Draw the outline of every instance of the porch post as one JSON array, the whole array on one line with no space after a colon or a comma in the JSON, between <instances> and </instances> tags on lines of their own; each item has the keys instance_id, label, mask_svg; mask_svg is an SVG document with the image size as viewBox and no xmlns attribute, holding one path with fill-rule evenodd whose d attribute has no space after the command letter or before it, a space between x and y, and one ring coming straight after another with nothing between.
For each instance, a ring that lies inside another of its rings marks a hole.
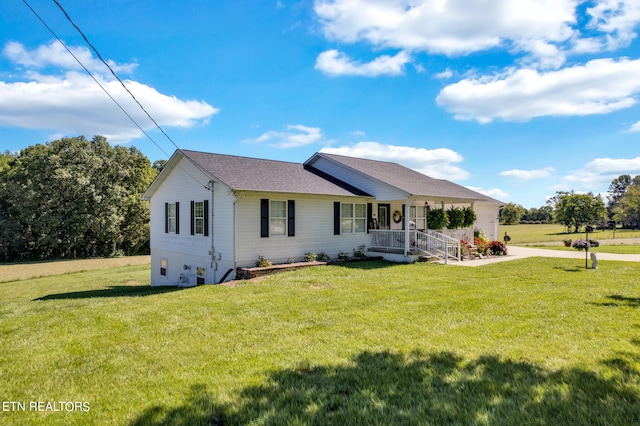
<instances>
[{"instance_id":1,"label":"porch post","mask_svg":"<svg viewBox=\"0 0 640 426\"><path fill-rule=\"evenodd\" d=\"M404 235L404 256L408 256L410 251L410 206L413 202L408 198L405 204L404 213L403 213L405 237Z\"/></svg>"}]
</instances>

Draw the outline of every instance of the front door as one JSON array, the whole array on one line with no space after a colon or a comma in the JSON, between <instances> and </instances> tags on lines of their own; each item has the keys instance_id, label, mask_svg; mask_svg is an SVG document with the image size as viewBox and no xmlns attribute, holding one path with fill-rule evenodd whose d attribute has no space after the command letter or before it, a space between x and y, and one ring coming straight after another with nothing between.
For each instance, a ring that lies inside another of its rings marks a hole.
<instances>
[{"instance_id":1,"label":"front door","mask_svg":"<svg viewBox=\"0 0 640 426\"><path fill-rule=\"evenodd\" d=\"M380 229L390 229L390 204L378 204L378 221Z\"/></svg>"}]
</instances>

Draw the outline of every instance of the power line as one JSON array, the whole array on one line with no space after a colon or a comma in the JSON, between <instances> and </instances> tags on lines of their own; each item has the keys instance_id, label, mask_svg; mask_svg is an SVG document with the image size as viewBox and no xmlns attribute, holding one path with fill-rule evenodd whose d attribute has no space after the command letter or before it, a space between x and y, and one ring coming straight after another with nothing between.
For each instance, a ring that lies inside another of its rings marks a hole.
<instances>
[{"instance_id":1,"label":"power line","mask_svg":"<svg viewBox=\"0 0 640 426\"><path fill-rule=\"evenodd\" d=\"M94 81L147 138L168 158L170 158L169 154L154 140L106 89L95 77L80 60L35 10L29 4L26 0L22 1L40 21L62 45ZM183 152L180 148L169 136L131 92L107 62L103 58L96 48L92 45L80 28L76 25L58 1L54 0L65 16L95 53L103 64L109 69L111 73L155 125L174 146L179 152ZM189 172L179 165L179 168L200 185L208 189L209 183L203 184ZM201 167L187 156L183 154L195 167L202 171Z\"/></svg>"},{"instance_id":2,"label":"power line","mask_svg":"<svg viewBox=\"0 0 640 426\"><path fill-rule=\"evenodd\" d=\"M160 130L169 141L173 144L176 149L181 150L178 146L169 136L156 121L126 86L124 83L114 71L111 67L103 58L99 52L88 39L81 29L79 28L64 9L57 0L53 0L63 13L67 19L80 34L88 45L93 51L104 65L108 68L111 73L139 106L154 124L156 128Z\"/></svg>"},{"instance_id":3,"label":"power line","mask_svg":"<svg viewBox=\"0 0 640 426\"><path fill-rule=\"evenodd\" d=\"M123 107L106 89L98 80L87 68L72 51L43 19L31 6L26 0L23 0L23 2L57 40L68 52L101 89L119 108L141 132L168 157L169 156L164 149L157 144L151 137Z\"/></svg>"}]
</instances>

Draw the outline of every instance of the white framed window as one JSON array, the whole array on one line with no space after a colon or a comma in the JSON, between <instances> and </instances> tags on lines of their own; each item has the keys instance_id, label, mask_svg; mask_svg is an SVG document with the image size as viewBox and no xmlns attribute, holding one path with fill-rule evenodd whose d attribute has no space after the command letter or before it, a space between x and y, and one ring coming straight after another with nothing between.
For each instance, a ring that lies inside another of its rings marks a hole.
<instances>
[{"instance_id":1,"label":"white framed window","mask_svg":"<svg viewBox=\"0 0 640 426\"><path fill-rule=\"evenodd\" d=\"M367 208L366 204L361 204L341 203L341 216L340 233L362 233L366 232L366 228Z\"/></svg>"},{"instance_id":2,"label":"white framed window","mask_svg":"<svg viewBox=\"0 0 640 426\"><path fill-rule=\"evenodd\" d=\"M205 284L206 278L206 268L202 266L197 266L196 269L196 284L199 285Z\"/></svg>"},{"instance_id":3,"label":"white framed window","mask_svg":"<svg viewBox=\"0 0 640 426\"><path fill-rule=\"evenodd\" d=\"M353 233L353 204L349 204L343 203L341 206L341 224L340 233Z\"/></svg>"},{"instance_id":4,"label":"white framed window","mask_svg":"<svg viewBox=\"0 0 640 426\"><path fill-rule=\"evenodd\" d=\"M272 200L270 203L270 211L269 234L272 236L276 236L281 235L283 236L287 234L287 201L278 201Z\"/></svg>"},{"instance_id":5,"label":"white framed window","mask_svg":"<svg viewBox=\"0 0 640 426\"><path fill-rule=\"evenodd\" d=\"M366 204L354 204L354 233L362 233L366 232L367 208Z\"/></svg>"},{"instance_id":6,"label":"white framed window","mask_svg":"<svg viewBox=\"0 0 640 426\"><path fill-rule=\"evenodd\" d=\"M195 234L204 234L204 224L205 220L204 215L204 201L199 201L194 203L194 216Z\"/></svg>"},{"instance_id":7,"label":"white framed window","mask_svg":"<svg viewBox=\"0 0 640 426\"><path fill-rule=\"evenodd\" d=\"M161 258L160 261L160 275L165 277L167 276L167 272L168 260L165 258Z\"/></svg>"},{"instance_id":8,"label":"white framed window","mask_svg":"<svg viewBox=\"0 0 640 426\"><path fill-rule=\"evenodd\" d=\"M176 203L169 203L167 212L168 230L169 233L176 233L176 224L177 222L176 217L177 219L176 210Z\"/></svg>"}]
</instances>

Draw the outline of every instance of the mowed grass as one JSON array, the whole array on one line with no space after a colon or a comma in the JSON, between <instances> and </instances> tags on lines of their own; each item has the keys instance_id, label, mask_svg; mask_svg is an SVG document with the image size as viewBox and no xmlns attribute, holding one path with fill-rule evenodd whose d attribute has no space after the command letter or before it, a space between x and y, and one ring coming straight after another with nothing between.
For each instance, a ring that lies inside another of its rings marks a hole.
<instances>
[{"instance_id":1,"label":"mowed grass","mask_svg":"<svg viewBox=\"0 0 640 426\"><path fill-rule=\"evenodd\" d=\"M148 287L149 267L129 266L0 284L0 336L0 399L9 401L72 401L87 402L90 411L0 411L1 424L130 424L134 425L311 424L466 424L595 424L624 425L640 423L640 272L639 263L600 261L598 270L588 270L577 260L535 258L470 268L431 264L398 265L375 260L346 266L318 267L272 276L262 281L182 289Z\"/></svg>"},{"instance_id":2,"label":"mowed grass","mask_svg":"<svg viewBox=\"0 0 640 426\"><path fill-rule=\"evenodd\" d=\"M510 244L518 245L520 244L544 242L561 242L565 239L574 239L572 240L584 239L585 235L584 231L579 233L567 232L567 228L559 224L520 224L518 225L500 225L500 239L503 239L505 232L511 237ZM640 230L620 229L616 229L615 232L612 230L596 230L589 234L591 238L599 240L606 240L627 239L640 238Z\"/></svg>"},{"instance_id":3,"label":"mowed grass","mask_svg":"<svg viewBox=\"0 0 640 426\"><path fill-rule=\"evenodd\" d=\"M42 262L31 262L6 264L0 263L0 282L13 281L76 272L104 269L122 266L150 264L150 256L145 255L141 256L134 256L107 258L100 258L50 261Z\"/></svg>"},{"instance_id":4,"label":"mowed grass","mask_svg":"<svg viewBox=\"0 0 640 426\"><path fill-rule=\"evenodd\" d=\"M584 239L586 235L584 232L578 233L566 233L567 229L561 225L557 224L524 224L520 225L501 225L500 230L503 240L505 231L511 238L509 244L514 245L525 245L560 250L576 250L570 247L565 249L562 242L566 239L577 240ZM589 234L589 238L599 240L602 244L595 250L605 253L628 254L640 254L640 230L616 229L618 230L597 230Z\"/></svg>"},{"instance_id":5,"label":"mowed grass","mask_svg":"<svg viewBox=\"0 0 640 426\"><path fill-rule=\"evenodd\" d=\"M592 251L605 253L624 254L640 254L640 244L633 244L625 243L621 242L620 244L602 244L598 247L594 247L590 249L590 253ZM566 251L575 252L577 249L570 247L566 247L563 245L535 244L531 244L530 247L549 249L562 251Z\"/></svg>"}]
</instances>

